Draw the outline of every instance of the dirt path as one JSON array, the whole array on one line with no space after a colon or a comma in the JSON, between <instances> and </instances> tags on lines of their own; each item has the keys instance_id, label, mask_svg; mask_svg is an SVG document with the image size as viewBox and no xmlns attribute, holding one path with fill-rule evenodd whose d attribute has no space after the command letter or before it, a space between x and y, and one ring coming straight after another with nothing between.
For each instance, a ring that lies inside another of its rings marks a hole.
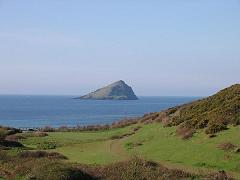
<instances>
[{"instance_id":1,"label":"dirt path","mask_svg":"<svg viewBox=\"0 0 240 180\"><path fill-rule=\"evenodd\" d=\"M110 152L119 156L121 160L125 160L129 158L130 157L128 153L125 149L124 147L124 143L123 141L128 137L124 137L124 138L113 140L112 139L109 146L109 150Z\"/></svg>"},{"instance_id":2,"label":"dirt path","mask_svg":"<svg viewBox=\"0 0 240 180\"><path fill-rule=\"evenodd\" d=\"M130 158L130 154L128 153L124 147L124 142L128 137L133 135L138 132L141 128L142 127L136 127L135 130L129 133L124 136L123 136L119 139L111 140L109 148L109 150L112 154L116 154L117 155L123 160L129 159Z\"/></svg>"}]
</instances>

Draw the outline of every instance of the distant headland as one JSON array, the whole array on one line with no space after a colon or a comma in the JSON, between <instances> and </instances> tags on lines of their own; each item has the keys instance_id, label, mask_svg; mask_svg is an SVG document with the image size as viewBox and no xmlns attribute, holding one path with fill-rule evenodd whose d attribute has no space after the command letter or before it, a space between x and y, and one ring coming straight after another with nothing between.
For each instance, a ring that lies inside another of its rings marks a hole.
<instances>
[{"instance_id":1,"label":"distant headland","mask_svg":"<svg viewBox=\"0 0 240 180\"><path fill-rule=\"evenodd\" d=\"M80 97L75 99L84 99L101 100L137 100L138 98L133 91L131 87L127 85L124 81L121 80L99 89L93 92Z\"/></svg>"}]
</instances>

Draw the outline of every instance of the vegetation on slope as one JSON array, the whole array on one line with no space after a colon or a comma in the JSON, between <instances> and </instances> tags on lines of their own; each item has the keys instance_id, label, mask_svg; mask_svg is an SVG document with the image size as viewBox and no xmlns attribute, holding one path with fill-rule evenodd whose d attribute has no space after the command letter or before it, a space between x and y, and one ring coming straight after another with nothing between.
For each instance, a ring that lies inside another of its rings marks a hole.
<instances>
[{"instance_id":1,"label":"vegetation on slope","mask_svg":"<svg viewBox=\"0 0 240 180\"><path fill-rule=\"evenodd\" d=\"M99 179L112 180L116 179L123 180L149 180L156 179L160 180L177 179L217 179L216 177L220 177L228 180L228 176L225 172L211 173L206 175L186 172L183 170L168 168L158 163L152 161L148 161L137 158L133 158L127 161L112 164L105 166L97 166L78 164L74 164L63 161L56 158L50 158L47 156L38 156L40 157L32 156L28 156L10 155L0 150L0 174L8 179L31 180L88 180L94 180Z\"/></svg>"},{"instance_id":2,"label":"vegetation on slope","mask_svg":"<svg viewBox=\"0 0 240 180\"><path fill-rule=\"evenodd\" d=\"M219 92L216 94L207 98L200 100L187 104L169 109L165 111L158 113L154 113L147 115L142 118L142 121L159 121L163 122L167 126L174 126L181 125L179 126L191 129L201 129L206 128L206 133L209 134L215 133L227 129L227 125L231 124L234 125L240 125L240 85L236 84Z\"/></svg>"}]
</instances>

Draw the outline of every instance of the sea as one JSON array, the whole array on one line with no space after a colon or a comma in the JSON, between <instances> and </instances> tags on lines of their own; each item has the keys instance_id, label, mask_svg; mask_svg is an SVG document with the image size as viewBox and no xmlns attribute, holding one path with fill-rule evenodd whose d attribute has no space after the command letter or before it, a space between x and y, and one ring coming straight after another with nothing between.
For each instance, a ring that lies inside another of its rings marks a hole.
<instances>
[{"instance_id":1,"label":"sea","mask_svg":"<svg viewBox=\"0 0 240 180\"><path fill-rule=\"evenodd\" d=\"M52 96L8 95L0 95L0 125L21 128L35 128L47 126L55 127L66 126L70 127L102 124L111 124L112 122L127 118L132 118L139 117L147 113L160 111L172 107L190 102L202 98L200 97L139 97L139 100L88 100L74 99L74 96Z\"/></svg>"}]
</instances>

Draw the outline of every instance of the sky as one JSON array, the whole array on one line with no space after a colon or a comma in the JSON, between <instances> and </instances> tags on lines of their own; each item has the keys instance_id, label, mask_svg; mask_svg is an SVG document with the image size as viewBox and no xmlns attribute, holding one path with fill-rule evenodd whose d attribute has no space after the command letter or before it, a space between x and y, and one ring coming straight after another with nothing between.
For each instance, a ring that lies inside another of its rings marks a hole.
<instances>
[{"instance_id":1,"label":"sky","mask_svg":"<svg viewBox=\"0 0 240 180\"><path fill-rule=\"evenodd\" d=\"M0 0L0 94L31 94L54 95L82 95L118 80L123 80L132 87L137 95L142 96L205 96L210 95L224 88L240 81L240 0L123 0L119 1L109 0L6 0Z\"/></svg>"}]
</instances>

